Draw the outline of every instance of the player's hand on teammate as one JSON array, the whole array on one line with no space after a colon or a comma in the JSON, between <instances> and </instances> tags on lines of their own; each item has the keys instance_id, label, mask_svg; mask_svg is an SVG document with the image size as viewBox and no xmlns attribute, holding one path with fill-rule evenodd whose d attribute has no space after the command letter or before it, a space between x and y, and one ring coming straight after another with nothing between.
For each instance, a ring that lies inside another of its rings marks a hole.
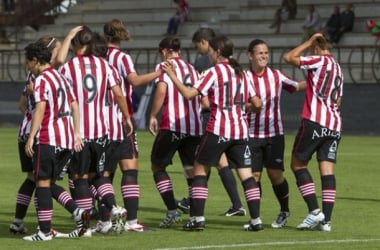
<instances>
[{"instance_id":1,"label":"player's hand on teammate","mask_svg":"<svg viewBox=\"0 0 380 250\"><path fill-rule=\"evenodd\" d=\"M163 70L170 76L172 76L173 75L175 70L175 66L173 64L170 60L166 60L163 65Z\"/></svg>"},{"instance_id":2,"label":"player's hand on teammate","mask_svg":"<svg viewBox=\"0 0 380 250\"><path fill-rule=\"evenodd\" d=\"M30 80L26 86L26 93L30 95L32 95L34 92L34 82Z\"/></svg>"},{"instance_id":3,"label":"player's hand on teammate","mask_svg":"<svg viewBox=\"0 0 380 250\"><path fill-rule=\"evenodd\" d=\"M77 26L73 28L69 31L69 32L67 36L67 38L71 40L72 39L73 39L76 34L83 29L83 26Z\"/></svg>"}]
</instances>

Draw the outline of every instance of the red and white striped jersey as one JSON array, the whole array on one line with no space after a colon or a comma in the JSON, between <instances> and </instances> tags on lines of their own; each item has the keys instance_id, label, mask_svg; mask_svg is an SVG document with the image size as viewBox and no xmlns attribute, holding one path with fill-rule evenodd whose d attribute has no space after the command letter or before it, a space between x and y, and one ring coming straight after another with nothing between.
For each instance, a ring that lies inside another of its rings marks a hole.
<instances>
[{"instance_id":1,"label":"red and white striped jersey","mask_svg":"<svg viewBox=\"0 0 380 250\"><path fill-rule=\"evenodd\" d=\"M109 131L108 136L110 140L117 141L121 141L124 139L123 130L123 123L122 125L123 116L121 111L114 97L113 91L109 87L107 98L106 105L109 109ZM119 84L123 85L123 80L118 72L116 68L111 65L110 65L112 69L119 78ZM121 88L124 95L125 97L125 93L123 88Z\"/></svg>"},{"instance_id":2,"label":"red and white striped jersey","mask_svg":"<svg viewBox=\"0 0 380 250\"><path fill-rule=\"evenodd\" d=\"M76 100L73 92L68 81L54 68L50 67L42 72L35 80L34 91L35 103L46 102L46 107L44 115L37 138L39 144L49 145L68 149L72 149L74 145L74 136L72 115L71 108L71 103Z\"/></svg>"},{"instance_id":3,"label":"red and white striped jersey","mask_svg":"<svg viewBox=\"0 0 380 250\"><path fill-rule=\"evenodd\" d=\"M112 47L108 47L107 55L108 61L111 65L115 67L123 79L123 83L121 87L125 93L128 107L128 111L131 118L132 120L133 116L133 109L132 98L133 86L127 80L127 76L131 73L135 73L136 71L131 56L123 52L118 48Z\"/></svg>"},{"instance_id":4,"label":"red and white striped jersey","mask_svg":"<svg viewBox=\"0 0 380 250\"><path fill-rule=\"evenodd\" d=\"M315 122L326 128L336 131L341 131L342 123L340 113L340 109L337 103L338 98L343 95L343 74L339 64L330 53L329 55L300 57L300 68L307 70L307 81L306 94L302 112L302 118Z\"/></svg>"},{"instance_id":5,"label":"red and white striped jersey","mask_svg":"<svg viewBox=\"0 0 380 250\"><path fill-rule=\"evenodd\" d=\"M34 95L32 94L28 94L27 91L27 85L28 85L30 81L34 82L35 78L33 74L30 71L27 76L26 83L22 95L25 96L27 101L26 106L26 113L25 113L22 121L20 124L18 134L20 136L28 135L30 132L32 118L32 114L34 109L35 104Z\"/></svg>"},{"instance_id":6,"label":"red and white striped jersey","mask_svg":"<svg viewBox=\"0 0 380 250\"><path fill-rule=\"evenodd\" d=\"M267 138L284 134L280 106L280 101L282 89L284 89L291 93L295 91L298 85L298 82L293 80L288 76L279 70L273 69L266 67L262 75L258 75L253 71L251 69L246 71L249 81L253 86L258 97L262 100L263 106L260 112L256 113L248 113L249 133L251 138Z\"/></svg>"},{"instance_id":7,"label":"red and white striped jersey","mask_svg":"<svg viewBox=\"0 0 380 250\"><path fill-rule=\"evenodd\" d=\"M203 133L200 114L201 112L201 97L197 96L191 100L186 100L177 89L172 81L167 74L163 74L155 79L156 84L160 82L165 82L167 85L167 92L164 101L160 125L160 129L183 133L195 136L199 136ZM195 82L199 79L199 73L195 70L193 66L179 57L170 59L174 66L177 78L187 86L193 86ZM163 66L163 63L156 65L156 70L161 70Z\"/></svg>"},{"instance_id":8,"label":"red and white striped jersey","mask_svg":"<svg viewBox=\"0 0 380 250\"><path fill-rule=\"evenodd\" d=\"M108 132L108 122L109 110L106 106L108 89L113 87L118 84L119 78L111 68L108 62L104 59L91 55L89 56L77 55L61 67L60 71L69 81L73 88L74 93L78 101L80 116L80 133L82 138L87 139L94 139L106 136Z\"/></svg>"},{"instance_id":9,"label":"red and white striped jersey","mask_svg":"<svg viewBox=\"0 0 380 250\"><path fill-rule=\"evenodd\" d=\"M206 127L206 131L224 137L234 139L239 139L248 138L248 126L245 113L245 104L248 102L249 98L255 96L256 94L251 84L248 83L248 80L245 73L240 77L236 75L234 69L226 62L219 63L205 72L204 76L198 81L194 87L204 96L208 96L211 112L209 121Z\"/></svg>"}]
</instances>

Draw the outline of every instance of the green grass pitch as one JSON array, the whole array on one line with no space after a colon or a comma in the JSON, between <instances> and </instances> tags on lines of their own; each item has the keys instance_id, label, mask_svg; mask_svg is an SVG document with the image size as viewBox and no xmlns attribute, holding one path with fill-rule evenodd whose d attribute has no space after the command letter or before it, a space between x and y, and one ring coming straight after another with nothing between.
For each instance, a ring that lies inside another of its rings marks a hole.
<instances>
[{"instance_id":1,"label":"green grass pitch","mask_svg":"<svg viewBox=\"0 0 380 250\"><path fill-rule=\"evenodd\" d=\"M25 176L20 171L17 148L17 128L11 127L0 128L0 239L0 249L69 249L73 250L78 249L293 249L380 249L380 165L380 136L352 136L343 134L338 155L338 162L335 169L337 184L337 198L333 215L332 232L328 233L313 231L298 231L294 228L303 220L307 212L306 207L297 189L293 175L289 168L289 157L295 133L289 132L286 138L286 149L285 154L286 174L290 187L290 201L291 217L287 226L282 229L272 229L270 225L277 215L279 208L266 174L262 177L263 193L261 208L261 216L266 230L259 232L246 232L241 229L243 225L250 217L229 217L219 216L231 205L215 169L213 169L209 184L209 197L206 204L205 214L206 218L206 229L202 232L182 232L182 222L168 229L159 229L158 225L165 215L164 205L155 187L150 168L150 154L153 138L147 131L138 131L138 137L140 154L139 165L139 180L141 188L140 208L138 213L141 223L153 228L152 232L136 233L130 232L115 236L94 235L90 238L68 239L55 239L49 242L24 242L21 235L14 235L9 232L9 225L14 217L15 197L18 189ZM69 232L74 228L74 223L67 212L54 201L53 227L58 231ZM186 196L187 190L179 160L175 158L173 164L168 170L173 181L175 193L178 199ZM37 223L34 207L32 203L25 220L30 233L34 233ZM314 158L309 166L317 186L318 197L320 202L320 180ZM120 193L120 171L118 171L114 182L118 203L122 205ZM243 201L244 201L241 184L237 184ZM67 178L60 183L67 188ZM187 215L183 215L183 222L187 219Z\"/></svg>"}]
</instances>

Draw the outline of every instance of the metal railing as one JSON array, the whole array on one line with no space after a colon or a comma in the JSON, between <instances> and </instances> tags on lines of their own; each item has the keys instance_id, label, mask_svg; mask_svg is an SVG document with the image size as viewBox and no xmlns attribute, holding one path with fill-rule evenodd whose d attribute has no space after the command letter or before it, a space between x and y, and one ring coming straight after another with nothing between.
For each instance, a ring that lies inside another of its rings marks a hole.
<instances>
[{"instance_id":1,"label":"metal railing","mask_svg":"<svg viewBox=\"0 0 380 250\"><path fill-rule=\"evenodd\" d=\"M331 51L340 63L344 73L346 83L360 84L363 83L380 83L380 47L368 46L357 46L353 47L349 46L340 46L335 48ZM24 50L0 50L0 81L7 81L18 82L25 80L26 71L24 63ZM137 49L123 49L131 55L134 61L136 70L140 73L146 73L154 70L156 66L161 60L156 48L141 48ZM272 47L270 50L270 66L283 70L289 75L295 79L299 79L304 76L303 72L297 68L286 64L283 60L283 55L292 48L289 47ZM246 69L249 65L246 54L246 48L236 47L234 55ZM183 48L180 53L184 59L193 63L198 55L194 48Z\"/></svg>"}]
</instances>

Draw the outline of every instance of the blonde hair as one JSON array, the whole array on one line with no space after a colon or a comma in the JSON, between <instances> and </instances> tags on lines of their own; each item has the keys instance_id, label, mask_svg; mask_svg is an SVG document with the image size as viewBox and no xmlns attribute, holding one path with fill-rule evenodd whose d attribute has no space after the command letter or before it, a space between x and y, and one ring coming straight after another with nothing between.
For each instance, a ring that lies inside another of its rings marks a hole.
<instances>
[{"instance_id":1,"label":"blonde hair","mask_svg":"<svg viewBox=\"0 0 380 250\"><path fill-rule=\"evenodd\" d=\"M131 39L130 33L129 32L124 25L123 22L117 19L113 19L113 20L109 22L104 25L104 34L107 40L108 41L112 43L117 42L123 41L123 40L127 41Z\"/></svg>"}]
</instances>

